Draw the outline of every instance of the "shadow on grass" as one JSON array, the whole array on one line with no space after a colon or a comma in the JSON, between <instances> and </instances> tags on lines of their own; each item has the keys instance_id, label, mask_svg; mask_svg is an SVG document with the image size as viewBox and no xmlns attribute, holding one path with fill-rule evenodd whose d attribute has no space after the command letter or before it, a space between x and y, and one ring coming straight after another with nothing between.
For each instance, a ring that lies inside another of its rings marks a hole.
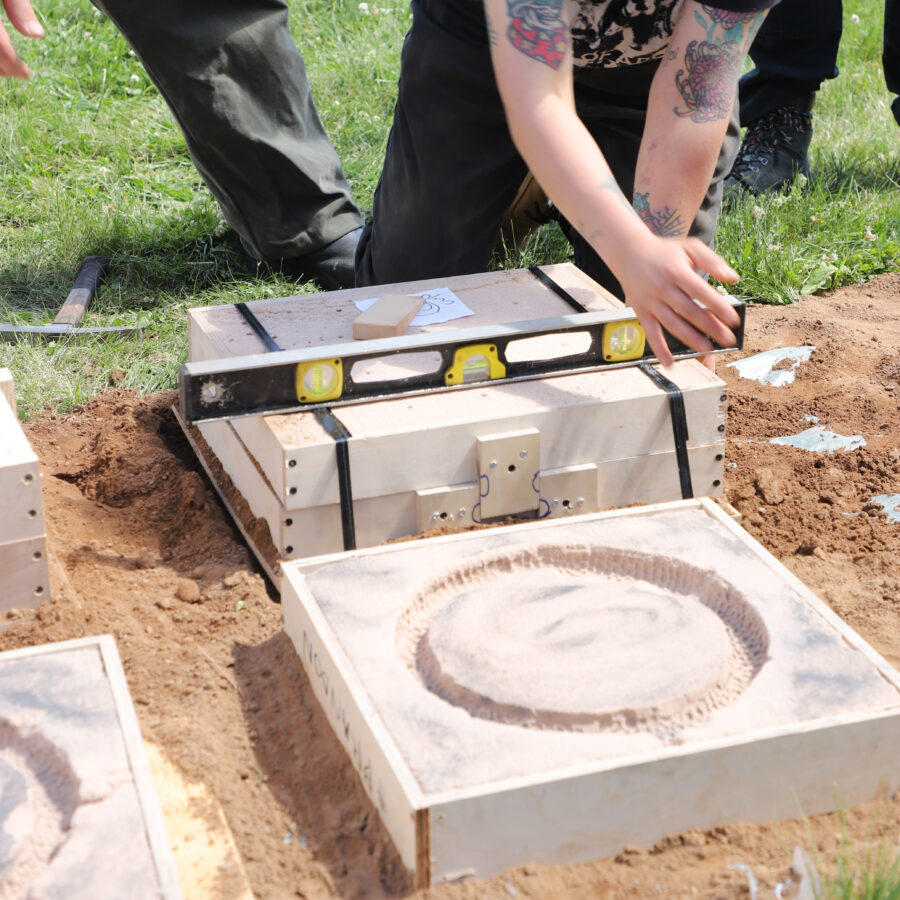
<instances>
[{"instance_id":1,"label":"shadow on grass","mask_svg":"<svg viewBox=\"0 0 900 900\"><path fill-rule=\"evenodd\" d=\"M868 191L878 193L896 191L900 186L900 159L893 155L885 158L872 157L864 159L854 158L835 153L820 153L813 167L813 183L824 193L839 197L853 191Z\"/></svg>"},{"instance_id":2,"label":"shadow on grass","mask_svg":"<svg viewBox=\"0 0 900 900\"><path fill-rule=\"evenodd\" d=\"M186 234L183 229L172 228L167 231L145 236L143 241L133 234L100 236L84 246L83 257L100 254L111 260L91 308L109 314L127 310L141 311L169 305L174 297L196 298L229 282L256 280L256 269L244 252L236 235L230 230L220 237ZM0 268L0 320L12 317L28 319L54 316L72 288L81 265L79 259L74 262L26 261Z\"/></svg>"}]
</instances>

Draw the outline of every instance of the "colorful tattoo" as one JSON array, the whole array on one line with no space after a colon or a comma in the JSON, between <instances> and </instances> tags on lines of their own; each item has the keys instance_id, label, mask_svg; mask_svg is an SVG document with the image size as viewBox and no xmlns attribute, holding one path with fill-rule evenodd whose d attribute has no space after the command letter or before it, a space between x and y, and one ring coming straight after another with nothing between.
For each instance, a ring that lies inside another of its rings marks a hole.
<instances>
[{"instance_id":1,"label":"colorful tattoo","mask_svg":"<svg viewBox=\"0 0 900 900\"><path fill-rule=\"evenodd\" d=\"M690 117L693 122L706 122L720 120L729 116L735 99L735 87L747 46L762 20L762 14L732 12L705 5L702 8L709 21L697 12L696 19L707 32L706 41L690 41L684 53L684 69L679 70L674 80L685 104L685 109L675 108L674 112L681 117Z\"/></svg>"},{"instance_id":2,"label":"colorful tattoo","mask_svg":"<svg viewBox=\"0 0 900 900\"><path fill-rule=\"evenodd\" d=\"M641 219L654 234L663 237L677 237L685 234L686 230L681 215L677 210L673 211L666 207L655 211L650 208L649 193L634 193L633 207Z\"/></svg>"},{"instance_id":3,"label":"colorful tattoo","mask_svg":"<svg viewBox=\"0 0 900 900\"><path fill-rule=\"evenodd\" d=\"M541 62L556 70L560 68L567 55L570 44L569 28L562 14L563 0L508 0L507 4L510 18L507 35L513 46L524 54Z\"/></svg>"}]
</instances>

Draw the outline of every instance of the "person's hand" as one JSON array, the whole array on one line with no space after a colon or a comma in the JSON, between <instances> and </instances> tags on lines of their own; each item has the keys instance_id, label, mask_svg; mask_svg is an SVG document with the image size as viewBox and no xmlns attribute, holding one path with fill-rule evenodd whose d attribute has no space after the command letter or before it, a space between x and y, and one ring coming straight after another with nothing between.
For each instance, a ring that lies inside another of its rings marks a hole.
<instances>
[{"instance_id":1,"label":"person's hand","mask_svg":"<svg viewBox=\"0 0 900 900\"><path fill-rule=\"evenodd\" d=\"M730 328L739 325L739 314L697 271L704 271L722 282L733 283L739 280L738 274L720 257L703 242L695 238L663 238L652 236L633 256L626 271L617 273L625 295L626 303L635 311L657 359L664 365L672 364L673 358L664 338L663 329L684 344L701 353L713 350L710 338L722 346L732 346L737 342Z\"/></svg>"},{"instance_id":2,"label":"person's hand","mask_svg":"<svg viewBox=\"0 0 900 900\"><path fill-rule=\"evenodd\" d=\"M10 21L17 31L28 37L37 38L44 36L44 30L35 15L29 0L2 0L2 4ZM28 68L15 51L5 27L0 24L0 76L8 76L22 78L26 78L30 75Z\"/></svg>"}]
</instances>

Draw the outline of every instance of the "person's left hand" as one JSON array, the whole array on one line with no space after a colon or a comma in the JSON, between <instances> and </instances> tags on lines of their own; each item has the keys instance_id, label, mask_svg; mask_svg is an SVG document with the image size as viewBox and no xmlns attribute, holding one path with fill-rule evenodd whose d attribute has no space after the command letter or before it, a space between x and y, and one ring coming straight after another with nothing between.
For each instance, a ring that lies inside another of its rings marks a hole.
<instances>
[{"instance_id":1,"label":"person's left hand","mask_svg":"<svg viewBox=\"0 0 900 900\"><path fill-rule=\"evenodd\" d=\"M44 36L44 30L35 15L29 0L2 0L2 4L10 21L17 31L28 37L37 38ZM0 76L6 76L24 78L29 77L29 69L13 48L12 43L5 27L0 24Z\"/></svg>"}]
</instances>

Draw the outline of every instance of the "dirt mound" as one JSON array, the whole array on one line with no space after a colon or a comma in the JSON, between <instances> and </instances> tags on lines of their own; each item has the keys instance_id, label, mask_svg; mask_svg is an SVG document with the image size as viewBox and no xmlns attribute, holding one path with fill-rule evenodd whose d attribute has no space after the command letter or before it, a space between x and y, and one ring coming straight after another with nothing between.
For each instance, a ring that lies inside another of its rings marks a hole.
<instances>
[{"instance_id":1,"label":"dirt mound","mask_svg":"<svg viewBox=\"0 0 900 900\"><path fill-rule=\"evenodd\" d=\"M27 430L41 460L53 596L35 612L15 613L0 636L0 650L106 632L115 635L144 736L156 743L190 780L203 781L222 804L257 897L366 898L408 895L411 889L402 865L308 684L290 643L280 630L280 607L214 494L170 412L174 392L142 399L118 391L95 399L71 416L41 419ZM787 388L764 387L720 363L719 372L730 385L725 494L743 515L743 525L893 663L900 666L900 530L870 498L900 489L900 276L893 273L864 285L783 308L751 308L745 353L808 343L816 348ZM487 881L444 886L427 893L432 898L548 898L686 896L710 899L746 895L747 876L731 864L747 863L769 891L789 877L790 851L796 842L829 857L844 828L836 815L759 827L737 825L674 836L652 847L581 866L525 865ZM846 829L851 839L895 841L900 822L900 798L848 811ZM810 416L835 433L864 437L865 447L831 454L774 445L769 440L811 428ZM233 896L234 888L223 871L219 896Z\"/></svg>"}]
</instances>

